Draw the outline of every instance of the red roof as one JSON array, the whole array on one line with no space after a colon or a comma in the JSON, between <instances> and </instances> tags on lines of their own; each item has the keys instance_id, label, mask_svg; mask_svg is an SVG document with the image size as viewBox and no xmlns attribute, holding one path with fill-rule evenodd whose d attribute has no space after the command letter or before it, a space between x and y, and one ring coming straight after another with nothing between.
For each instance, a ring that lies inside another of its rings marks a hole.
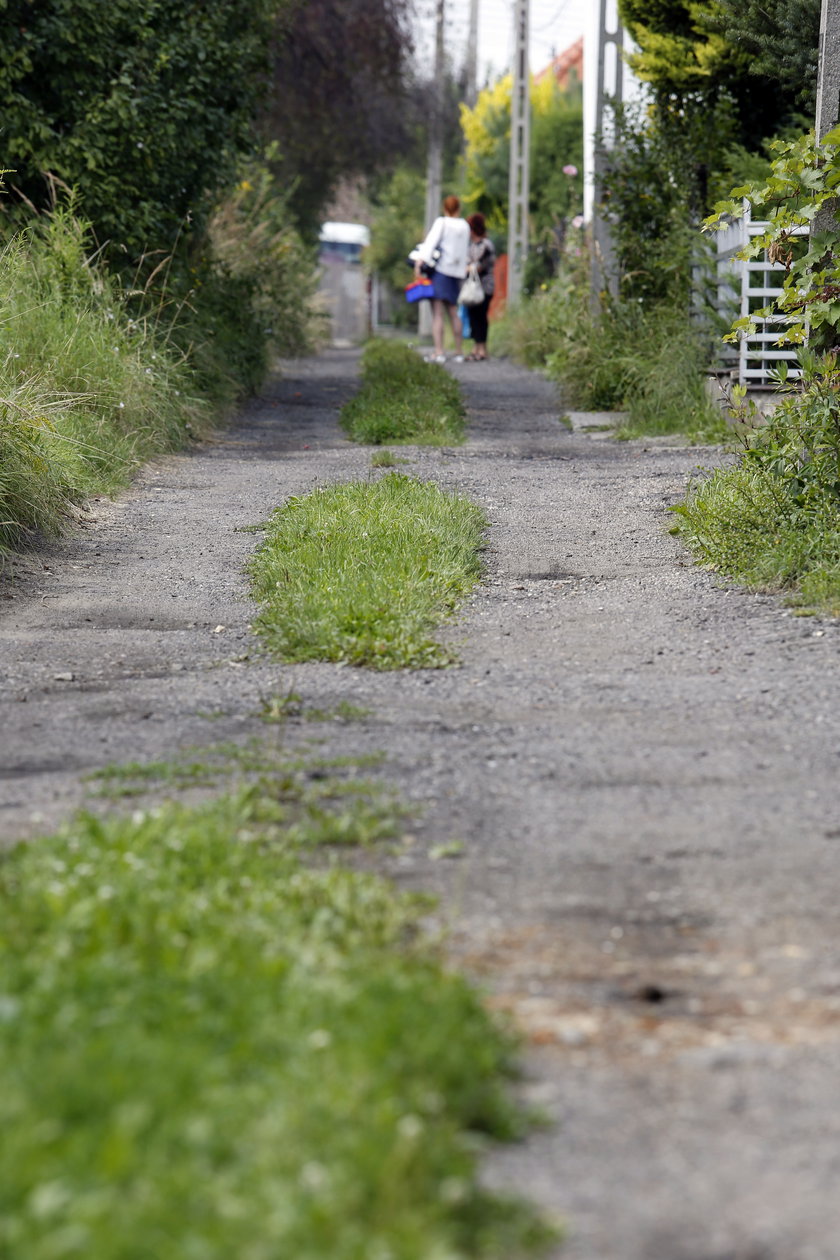
<instances>
[{"instance_id":1,"label":"red roof","mask_svg":"<svg viewBox=\"0 0 840 1260\"><path fill-rule=\"evenodd\" d=\"M549 74L553 74L560 88L567 88L570 76L573 72L580 83L583 79L584 51L584 42L582 36L565 50L553 58L550 63L535 75L535 81L539 82Z\"/></svg>"}]
</instances>

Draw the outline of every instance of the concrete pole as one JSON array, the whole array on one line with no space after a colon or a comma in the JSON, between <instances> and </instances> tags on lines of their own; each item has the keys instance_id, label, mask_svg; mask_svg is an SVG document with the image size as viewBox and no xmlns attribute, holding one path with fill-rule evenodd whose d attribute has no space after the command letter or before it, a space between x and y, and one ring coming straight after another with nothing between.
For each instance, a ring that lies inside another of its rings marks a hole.
<instances>
[{"instance_id":1,"label":"concrete pole","mask_svg":"<svg viewBox=\"0 0 840 1260\"><path fill-rule=\"evenodd\" d=\"M822 0L815 134L818 142L836 126L840 117L840 0ZM812 222L812 230L814 234L829 232L837 233L840 228L838 199L834 199L823 206Z\"/></svg>"},{"instance_id":2,"label":"concrete pole","mask_svg":"<svg viewBox=\"0 0 840 1260\"><path fill-rule=\"evenodd\" d=\"M471 109L475 106L477 95L478 66L477 61L479 0L470 0L470 10L465 71L466 82L465 89L465 102Z\"/></svg>"},{"instance_id":3,"label":"concrete pole","mask_svg":"<svg viewBox=\"0 0 840 1260\"><path fill-rule=\"evenodd\" d=\"M622 56L623 30L620 20L616 17L614 30L608 28L608 0L599 0L599 14L597 24L598 47L596 97L594 122L595 142L593 165L593 210L591 224L591 303L594 313L600 310L602 293L609 292L615 295L618 290L618 269L610 228L599 208L603 195L603 184L607 163L607 139L605 132L609 100L622 103L624 96L624 65ZM607 48L609 44L615 45L614 82L608 83Z\"/></svg>"},{"instance_id":4,"label":"concrete pole","mask_svg":"<svg viewBox=\"0 0 840 1260\"><path fill-rule=\"evenodd\" d=\"M525 263L528 249L530 82L528 55L529 13L529 0L514 0L514 39L513 88L511 109L510 173L509 177L508 276L507 304L512 307L520 300L523 288Z\"/></svg>"},{"instance_id":5,"label":"concrete pole","mask_svg":"<svg viewBox=\"0 0 840 1260\"><path fill-rule=\"evenodd\" d=\"M434 73L428 141L425 216L425 230L429 229L434 221L441 213L442 191L443 125L445 83L445 0L437 0L436 13ZM430 335L432 326L432 302L424 301L419 304L419 332L423 335Z\"/></svg>"},{"instance_id":6,"label":"concrete pole","mask_svg":"<svg viewBox=\"0 0 840 1260\"><path fill-rule=\"evenodd\" d=\"M816 119L816 135L818 142L836 126L840 117L840 0L822 0Z\"/></svg>"}]
</instances>

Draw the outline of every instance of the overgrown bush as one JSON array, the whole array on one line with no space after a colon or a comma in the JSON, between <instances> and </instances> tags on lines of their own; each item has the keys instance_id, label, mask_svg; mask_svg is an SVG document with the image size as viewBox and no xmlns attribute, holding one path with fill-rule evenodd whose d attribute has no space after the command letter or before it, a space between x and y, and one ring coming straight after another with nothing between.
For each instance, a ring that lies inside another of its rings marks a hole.
<instances>
[{"instance_id":1,"label":"overgrown bush","mask_svg":"<svg viewBox=\"0 0 840 1260\"><path fill-rule=\"evenodd\" d=\"M219 192L233 179L237 158L252 147L251 121L264 80L272 21L284 0L212 0L186 5L179 0L41 0L6 0L2 6L3 58L0 64L0 108L3 112L3 164L13 168L12 185L41 211L52 205L51 175L77 191L81 213L91 222L98 242L109 245L110 259L134 261L146 250L171 250L185 229L200 232Z\"/></svg>"},{"instance_id":2,"label":"overgrown bush","mask_svg":"<svg viewBox=\"0 0 840 1260\"><path fill-rule=\"evenodd\" d=\"M557 277L507 318L501 341L494 344L530 366L544 368L560 385L566 405L586 410L616 410L630 413L621 435L683 433L696 440L721 441L729 432L718 407L711 402L704 385L709 354L709 337L704 328L690 321L680 303L614 299L604 302L598 315L589 308L586 269L579 260L575 267L563 267Z\"/></svg>"},{"instance_id":3,"label":"overgrown bush","mask_svg":"<svg viewBox=\"0 0 840 1260\"><path fill-rule=\"evenodd\" d=\"M312 350L322 333L323 318L317 314L314 300L317 284L314 254L291 225L286 196L280 192L264 162L254 160L241 167L239 180L211 217L205 238L185 257L175 259L175 266L167 271L161 299L162 322L168 326L170 339L188 359L201 392L224 404L259 387L275 355L299 356Z\"/></svg>"}]
</instances>

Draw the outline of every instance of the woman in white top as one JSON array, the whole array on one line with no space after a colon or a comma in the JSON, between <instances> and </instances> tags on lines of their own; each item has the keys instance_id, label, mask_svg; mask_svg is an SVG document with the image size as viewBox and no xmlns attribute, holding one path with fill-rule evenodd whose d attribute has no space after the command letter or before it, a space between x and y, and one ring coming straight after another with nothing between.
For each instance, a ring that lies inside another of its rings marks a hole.
<instances>
[{"instance_id":1,"label":"woman in white top","mask_svg":"<svg viewBox=\"0 0 840 1260\"><path fill-rule=\"evenodd\" d=\"M415 273L419 278L423 265L432 270L433 332L434 353L431 357L435 362L446 362L443 351L444 315L448 312L456 347L455 362L462 362L462 330L457 311L459 290L467 272L470 238L470 226L460 215L460 201L455 195L445 197L443 204L444 215L436 219L419 250L415 264Z\"/></svg>"}]
</instances>

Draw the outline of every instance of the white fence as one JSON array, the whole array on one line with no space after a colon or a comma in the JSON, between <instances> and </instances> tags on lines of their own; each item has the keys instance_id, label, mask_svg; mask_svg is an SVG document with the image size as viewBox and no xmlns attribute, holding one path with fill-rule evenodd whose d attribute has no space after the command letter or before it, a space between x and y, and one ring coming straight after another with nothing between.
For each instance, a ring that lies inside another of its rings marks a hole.
<instances>
[{"instance_id":1,"label":"white fence","mask_svg":"<svg viewBox=\"0 0 840 1260\"><path fill-rule=\"evenodd\" d=\"M756 311L768 305L782 292L783 266L769 261L765 254L747 261L737 258L736 254L754 237L762 235L768 228L767 222L751 220L747 206L744 216L717 234L716 300L714 304L719 314L729 320L740 317L755 316ZM721 366L731 366L740 383L755 387L769 384L771 371L782 361L796 361L796 350L792 347L782 347L775 345L786 323L781 315L755 319L756 331L750 335L741 335L737 344L732 346L732 357ZM803 227L796 234L807 235L807 228Z\"/></svg>"}]
</instances>

